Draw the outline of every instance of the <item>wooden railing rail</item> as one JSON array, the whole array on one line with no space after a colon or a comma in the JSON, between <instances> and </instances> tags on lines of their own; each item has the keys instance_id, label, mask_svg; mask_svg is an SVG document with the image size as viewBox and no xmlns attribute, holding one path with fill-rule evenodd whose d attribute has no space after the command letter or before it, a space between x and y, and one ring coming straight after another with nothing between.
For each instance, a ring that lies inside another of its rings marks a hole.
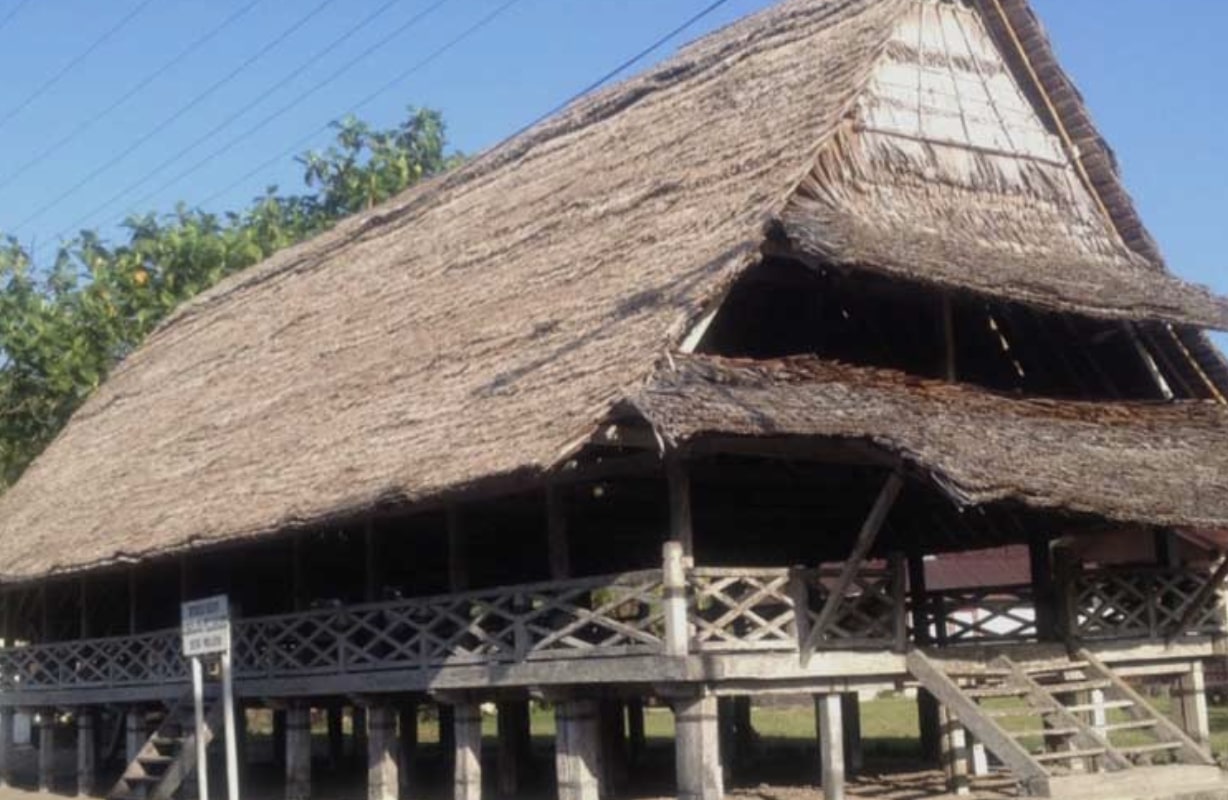
<instances>
[{"instance_id":1,"label":"wooden railing rail","mask_svg":"<svg viewBox=\"0 0 1228 800\"><path fill-rule=\"evenodd\" d=\"M927 640L942 645L978 643L1034 641L1038 638L1033 587L1027 584L1015 585L937 590L925 593L922 599L924 606L923 618L927 627Z\"/></svg>"},{"instance_id":2,"label":"wooden railing rail","mask_svg":"<svg viewBox=\"0 0 1228 800\"><path fill-rule=\"evenodd\" d=\"M1108 567L1076 570L1071 578L1068 627L1073 638L1079 640L1104 640L1127 639L1167 640L1174 637L1225 632L1223 600L1217 592L1201 592L1212 576L1208 571L1189 568ZM1192 603L1198 603L1200 608L1191 608Z\"/></svg>"}]
</instances>

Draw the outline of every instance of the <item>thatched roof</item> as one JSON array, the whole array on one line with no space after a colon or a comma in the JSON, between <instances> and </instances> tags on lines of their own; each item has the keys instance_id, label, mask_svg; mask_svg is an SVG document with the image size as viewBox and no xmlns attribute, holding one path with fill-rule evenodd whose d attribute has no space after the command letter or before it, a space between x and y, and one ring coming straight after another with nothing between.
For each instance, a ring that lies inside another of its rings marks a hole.
<instances>
[{"instance_id":1,"label":"thatched roof","mask_svg":"<svg viewBox=\"0 0 1228 800\"><path fill-rule=\"evenodd\" d=\"M673 447L707 435L768 437L809 436L867 442L898 456L928 475L956 501L967 506L1014 500L1037 508L1056 508L1129 522L1163 525L1228 527L1228 407L1203 400L1169 404L1077 402L1014 398L962 385L915 378L890 370L857 367L806 357L767 361L676 355L630 402Z\"/></svg>"},{"instance_id":2,"label":"thatched roof","mask_svg":"<svg viewBox=\"0 0 1228 800\"><path fill-rule=\"evenodd\" d=\"M884 72L963 74L953 99L967 122L982 91L1036 94L989 49L973 12L945 5L980 56L945 57L920 44L911 55L897 31L940 6L929 0L792 0L708 37L641 77L590 97L467 165L223 283L178 311L118 369L0 504L0 570L12 579L83 568L352 515L382 503L411 503L497 477L546 471L652 371L654 364L739 274L785 233L806 256L1085 313L1228 326L1226 305L1166 273L1120 203L1106 219L1055 135L1012 98L1010 120L985 118L959 142L943 127L919 129L920 152L891 113ZM917 96L917 119L950 112L938 92ZM1112 167L1101 164L1090 183L1117 185ZM981 146L983 137L1018 143L1019 152ZM1058 112L1076 121L1082 108L1068 98ZM1064 224L1041 240L1036 224ZM1001 0L1012 14L1024 0Z\"/></svg>"}]
</instances>

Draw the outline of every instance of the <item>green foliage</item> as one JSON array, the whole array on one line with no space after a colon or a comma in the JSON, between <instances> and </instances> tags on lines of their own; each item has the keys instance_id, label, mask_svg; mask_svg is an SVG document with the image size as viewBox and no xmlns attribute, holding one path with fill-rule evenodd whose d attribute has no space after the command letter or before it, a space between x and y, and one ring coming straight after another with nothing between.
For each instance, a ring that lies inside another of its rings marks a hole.
<instances>
[{"instance_id":1,"label":"green foliage","mask_svg":"<svg viewBox=\"0 0 1228 800\"><path fill-rule=\"evenodd\" d=\"M461 157L447 154L444 124L438 112L411 109L408 119L397 128L378 132L352 117L334 125L336 142L323 153L308 152L299 158L308 193L283 196L272 186L246 210L219 215L181 205L170 215L147 214L126 220L123 241L114 245L88 230L61 244L50 267L37 269L27 251L13 238L0 238L0 489L12 483L54 436L118 361L132 351L176 306L228 276L264 259L276 251L322 231L345 216L370 207L455 164Z\"/></svg>"}]
</instances>

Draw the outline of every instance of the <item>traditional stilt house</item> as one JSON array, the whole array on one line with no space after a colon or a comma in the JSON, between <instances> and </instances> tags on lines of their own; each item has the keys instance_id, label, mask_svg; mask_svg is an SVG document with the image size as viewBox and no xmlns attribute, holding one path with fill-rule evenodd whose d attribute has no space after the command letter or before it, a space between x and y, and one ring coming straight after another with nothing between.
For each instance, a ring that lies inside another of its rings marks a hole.
<instances>
[{"instance_id":1,"label":"traditional stilt house","mask_svg":"<svg viewBox=\"0 0 1228 800\"><path fill-rule=\"evenodd\" d=\"M40 783L51 785L57 717L77 720L81 789L95 790L99 745L127 752L113 798L168 797L195 765L178 732L189 673L179 650L179 601L224 592L235 606L234 659L240 704L273 709L288 799L311 795L310 709L326 710L333 755L342 747L341 707L354 707L354 736L370 755L368 797L416 796L417 707L438 703L458 800L481 797L484 767L507 796L524 788L529 697L556 708L557 794L567 800L619 795L644 734L645 701L673 710L678 797L717 799L748 738L746 698L787 692L815 695L825 798L839 798L857 758L858 690L919 685L922 743L958 790L985 771L1008 774L1025 795L1225 789L1210 754L1201 667L1225 632L1219 560L1184 555L1177 533L1228 526L1228 368L1201 331L1228 328L1228 303L1171 275L1133 208L1112 158L1025 0L792 0L707 37L651 72L588 98L461 168L227 281L180 310L118 369L0 504L4 648L0 653L0 774L11 777L14 713L40 715ZM927 558L997 547L1026 552L1026 569L1008 584L926 588ZM1178 682L1182 725L1157 712L1125 679L1145 676ZM482 763L480 706L498 705L498 762Z\"/></svg>"}]
</instances>

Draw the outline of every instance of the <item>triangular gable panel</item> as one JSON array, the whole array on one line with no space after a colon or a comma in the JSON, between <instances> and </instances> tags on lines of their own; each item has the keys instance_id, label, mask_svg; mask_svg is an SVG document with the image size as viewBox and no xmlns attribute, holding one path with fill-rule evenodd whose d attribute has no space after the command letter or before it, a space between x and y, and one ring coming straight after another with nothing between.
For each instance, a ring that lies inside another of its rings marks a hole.
<instances>
[{"instance_id":1,"label":"triangular gable panel","mask_svg":"<svg viewBox=\"0 0 1228 800\"><path fill-rule=\"evenodd\" d=\"M1201 288L1187 285L1153 266L1126 246L1054 130L1050 129L1030 101L977 10L964 3L941 0L914 0L901 16L846 124L834 132L782 215L787 236L801 249L821 259L1064 310L1106 317L1149 317L1220 328L1228 327L1228 305Z\"/></svg>"}]
</instances>

